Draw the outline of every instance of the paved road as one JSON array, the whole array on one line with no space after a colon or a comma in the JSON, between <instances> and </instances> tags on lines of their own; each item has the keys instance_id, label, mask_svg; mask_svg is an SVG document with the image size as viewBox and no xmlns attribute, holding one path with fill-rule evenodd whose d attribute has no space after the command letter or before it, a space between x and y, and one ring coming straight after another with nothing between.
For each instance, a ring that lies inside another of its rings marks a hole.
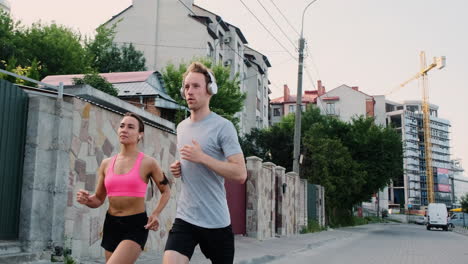
<instances>
[{"instance_id":1,"label":"paved road","mask_svg":"<svg viewBox=\"0 0 468 264\"><path fill-rule=\"evenodd\" d=\"M437 264L441 263L446 264L456 264L468 263L468 236L439 230L427 231L425 226L410 224L375 224L371 225L340 229L349 235L323 244L311 245L307 248L295 251L279 259L268 263L283 263L306 264L314 263L339 264L337 263L358 264L374 263L383 264Z\"/></svg>"}]
</instances>

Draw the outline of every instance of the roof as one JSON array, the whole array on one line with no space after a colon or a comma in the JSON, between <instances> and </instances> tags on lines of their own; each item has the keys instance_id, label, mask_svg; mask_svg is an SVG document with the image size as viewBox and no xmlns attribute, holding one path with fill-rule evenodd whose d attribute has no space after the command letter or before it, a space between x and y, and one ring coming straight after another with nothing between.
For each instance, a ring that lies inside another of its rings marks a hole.
<instances>
[{"instance_id":1,"label":"roof","mask_svg":"<svg viewBox=\"0 0 468 264\"><path fill-rule=\"evenodd\" d=\"M303 96L302 97L302 102L305 103L313 103L315 102L317 97L318 97L318 92L315 90L307 90L309 91L305 91ZM279 97L271 100L270 103L273 104L274 104L295 103L297 99L296 95L290 95L288 101L284 101L284 97Z\"/></svg>"},{"instance_id":2,"label":"roof","mask_svg":"<svg viewBox=\"0 0 468 264\"><path fill-rule=\"evenodd\" d=\"M147 80L155 71L141 71L137 72L125 72L103 73L98 74L105 78L109 82L113 84L119 83L138 82L143 82ZM42 82L58 86L61 81L65 86L73 85L73 78L83 78L85 74L75 74L71 75L50 75L41 80Z\"/></svg>"},{"instance_id":3,"label":"roof","mask_svg":"<svg viewBox=\"0 0 468 264\"><path fill-rule=\"evenodd\" d=\"M235 29L236 32L239 37L243 43L243 44L247 44L248 42L242 32L239 28L231 24L226 22L226 24L227 24Z\"/></svg>"},{"instance_id":4,"label":"roof","mask_svg":"<svg viewBox=\"0 0 468 264\"><path fill-rule=\"evenodd\" d=\"M247 48L245 49L244 54L248 54L248 52L256 53L260 56L261 56L264 62L267 66L267 67L271 67L271 64L266 56L260 52L247 45L245 46ZM250 53L249 55L251 55Z\"/></svg>"},{"instance_id":5,"label":"roof","mask_svg":"<svg viewBox=\"0 0 468 264\"><path fill-rule=\"evenodd\" d=\"M338 96L333 96L331 97L326 97L322 98L322 100L327 101L334 101L339 100L340 97Z\"/></svg>"},{"instance_id":6,"label":"roof","mask_svg":"<svg viewBox=\"0 0 468 264\"><path fill-rule=\"evenodd\" d=\"M155 95L159 97L161 97L167 100L175 102L172 98L163 91L155 88L148 83L146 82L136 82L132 83L118 83L113 85L117 90L118 88L118 96L120 97L131 96L137 96L144 95L146 96L151 95Z\"/></svg>"},{"instance_id":7,"label":"roof","mask_svg":"<svg viewBox=\"0 0 468 264\"><path fill-rule=\"evenodd\" d=\"M123 10L117 14L113 16L107 21L102 24L104 25L110 22L119 16L124 13L128 10L134 6L132 5L130 5L130 6Z\"/></svg>"}]
</instances>

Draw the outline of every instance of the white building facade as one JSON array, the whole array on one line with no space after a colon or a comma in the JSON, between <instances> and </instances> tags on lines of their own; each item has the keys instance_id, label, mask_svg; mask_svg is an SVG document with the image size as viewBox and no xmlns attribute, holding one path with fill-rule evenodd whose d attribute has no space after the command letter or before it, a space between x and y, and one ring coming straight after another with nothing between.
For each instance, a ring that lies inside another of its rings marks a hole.
<instances>
[{"instance_id":1,"label":"white building facade","mask_svg":"<svg viewBox=\"0 0 468 264\"><path fill-rule=\"evenodd\" d=\"M262 129L269 127L269 95L271 92L269 88L268 69L271 65L266 56L251 48L246 45L245 52L246 75L244 78L245 87L248 87L245 92L247 92L247 97L241 119L245 125L242 127L242 133L248 133L251 129L256 128Z\"/></svg>"},{"instance_id":2,"label":"white building facade","mask_svg":"<svg viewBox=\"0 0 468 264\"><path fill-rule=\"evenodd\" d=\"M345 122L351 122L353 118L356 118L361 116L368 117L373 117L377 125L385 126L385 96L371 96L359 90L359 87L353 86L342 85L319 96L316 101L318 107L323 115L329 115L334 116ZM370 210L384 210L388 209L389 202L388 187L386 187L373 197L370 202L361 204L363 207Z\"/></svg>"},{"instance_id":3,"label":"white building facade","mask_svg":"<svg viewBox=\"0 0 468 264\"><path fill-rule=\"evenodd\" d=\"M264 128L268 121L263 121L265 114L268 120L268 113L263 110L259 111L255 107L251 107L248 103L256 102L255 93L258 87L258 83L249 81L253 79L259 80L268 90L268 68L271 66L266 56L246 46L247 41L239 28L224 21L220 16L193 4L193 0L176 1L170 0L133 0L132 5L110 19L104 26L109 27L115 25L116 34L114 42L121 45L131 43L144 54L147 69L161 71L170 63L177 65L183 63L187 64L192 60L198 58L209 58L215 63L229 67L231 71L231 79L238 75L241 91L247 93L246 107L237 116L240 120L240 134L248 133L252 127ZM251 66L251 56L262 70L251 70L257 66ZM261 93L262 104L266 104L266 111L268 111L268 95L265 101Z\"/></svg>"},{"instance_id":4,"label":"white building facade","mask_svg":"<svg viewBox=\"0 0 468 264\"><path fill-rule=\"evenodd\" d=\"M464 174L464 170L459 159L456 159L451 161L450 177L452 186L452 201L454 205L454 207L459 207L461 206L460 201L461 197L467 194L468 194L468 177Z\"/></svg>"},{"instance_id":5,"label":"white building facade","mask_svg":"<svg viewBox=\"0 0 468 264\"><path fill-rule=\"evenodd\" d=\"M6 13L10 13L10 10L11 6L8 0L0 0L0 10L2 10L6 12Z\"/></svg>"}]
</instances>

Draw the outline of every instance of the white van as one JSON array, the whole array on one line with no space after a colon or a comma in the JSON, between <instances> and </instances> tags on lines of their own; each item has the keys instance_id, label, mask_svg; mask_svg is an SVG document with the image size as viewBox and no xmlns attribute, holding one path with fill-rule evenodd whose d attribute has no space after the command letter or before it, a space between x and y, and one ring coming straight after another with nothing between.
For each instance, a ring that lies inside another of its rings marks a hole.
<instances>
[{"instance_id":1,"label":"white van","mask_svg":"<svg viewBox=\"0 0 468 264\"><path fill-rule=\"evenodd\" d=\"M448 214L446 206L444 203L430 203L428 207L427 215L428 215L427 223L426 227L428 231L429 230L434 227L437 228L441 228L446 231L448 231Z\"/></svg>"}]
</instances>

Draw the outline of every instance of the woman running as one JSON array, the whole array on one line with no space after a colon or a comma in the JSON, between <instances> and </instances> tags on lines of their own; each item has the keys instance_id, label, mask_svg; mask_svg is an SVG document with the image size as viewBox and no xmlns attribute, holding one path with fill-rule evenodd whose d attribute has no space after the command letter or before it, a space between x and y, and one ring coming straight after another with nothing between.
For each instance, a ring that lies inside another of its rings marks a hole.
<instances>
[{"instance_id":1,"label":"woman running","mask_svg":"<svg viewBox=\"0 0 468 264\"><path fill-rule=\"evenodd\" d=\"M104 223L103 232L103 237L101 245L105 250L106 263L134 263L144 248L150 230L156 231L159 227L159 215L167 203L170 197L170 190L169 183L155 159L146 155L138 150L138 142L142 139L144 132L143 120L136 114L127 112L119 124L118 133L121 151L115 156L103 160L98 171L98 181L95 194L91 196L87 190L81 190L77 192L77 201L91 208L98 208L103 204L107 195L109 199L109 206ZM154 211L148 217L145 208L145 198L147 185L151 178L155 182L162 194Z\"/></svg>"}]
</instances>

